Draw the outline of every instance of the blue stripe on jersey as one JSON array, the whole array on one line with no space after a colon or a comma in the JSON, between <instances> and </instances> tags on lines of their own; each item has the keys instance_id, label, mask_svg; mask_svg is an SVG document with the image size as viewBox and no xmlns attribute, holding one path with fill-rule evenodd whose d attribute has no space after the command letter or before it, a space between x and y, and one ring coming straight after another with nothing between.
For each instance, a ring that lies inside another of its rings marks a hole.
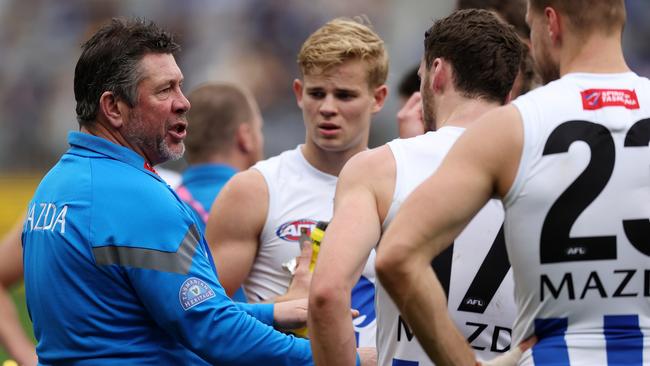
<instances>
[{"instance_id":1,"label":"blue stripe on jersey","mask_svg":"<svg viewBox=\"0 0 650 366\"><path fill-rule=\"evenodd\" d=\"M643 335L640 329L638 315L604 315L604 333L606 340L608 366L612 366L625 365L629 366L642 365L643 361Z\"/></svg>"},{"instance_id":2,"label":"blue stripe on jersey","mask_svg":"<svg viewBox=\"0 0 650 366\"><path fill-rule=\"evenodd\" d=\"M568 325L568 318L548 318L546 319L535 319L535 334L539 340L532 349L533 358L535 366L548 365L558 366L563 365L569 366L570 364L565 336Z\"/></svg>"},{"instance_id":3,"label":"blue stripe on jersey","mask_svg":"<svg viewBox=\"0 0 650 366\"><path fill-rule=\"evenodd\" d=\"M392 366L417 366L420 364L416 361L410 361L393 358Z\"/></svg>"}]
</instances>

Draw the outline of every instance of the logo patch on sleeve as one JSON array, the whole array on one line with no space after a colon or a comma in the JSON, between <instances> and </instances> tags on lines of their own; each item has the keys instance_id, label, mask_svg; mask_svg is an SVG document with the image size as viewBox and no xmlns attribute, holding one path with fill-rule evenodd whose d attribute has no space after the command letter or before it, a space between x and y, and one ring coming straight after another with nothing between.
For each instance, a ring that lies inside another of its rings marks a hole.
<instances>
[{"instance_id":1,"label":"logo patch on sleeve","mask_svg":"<svg viewBox=\"0 0 650 366\"><path fill-rule=\"evenodd\" d=\"M623 107L629 109L639 109L639 102L635 90L613 89L589 89L581 92L583 107L584 110L596 110L604 107L617 106Z\"/></svg>"},{"instance_id":2,"label":"logo patch on sleeve","mask_svg":"<svg viewBox=\"0 0 650 366\"><path fill-rule=\"evenodd\" d=\"M184 282L181 287L179 293L179 298L181 305L185 311L215 296L214 291L203 281L195 277L191 277Z\"/></svg>"}]
</instances>

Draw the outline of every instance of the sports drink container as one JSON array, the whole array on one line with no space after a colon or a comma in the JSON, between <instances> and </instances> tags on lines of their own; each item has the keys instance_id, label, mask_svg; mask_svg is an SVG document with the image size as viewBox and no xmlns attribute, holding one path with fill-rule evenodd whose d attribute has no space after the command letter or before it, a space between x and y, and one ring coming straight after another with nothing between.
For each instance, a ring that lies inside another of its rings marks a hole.
<instances>
[{"instance_id":1,"label":"sports drink container","mask_svg":"<svg viewBox=\"0 0 650 366\"><path fill-rule=\"evenodd\" d=\"M311 242L312 248L312 253L310 261L309 268L310 272L313 272L314 270L320 249L320 245L324 236L327 227L330 222L324 221L318 221L316 226L311 231L309 238ZM292 333L304 338L308 338L308 331L307 326L299 329L293 330ZM301 245L303 244L301 239Z\"/></svg>"}]
</instances>

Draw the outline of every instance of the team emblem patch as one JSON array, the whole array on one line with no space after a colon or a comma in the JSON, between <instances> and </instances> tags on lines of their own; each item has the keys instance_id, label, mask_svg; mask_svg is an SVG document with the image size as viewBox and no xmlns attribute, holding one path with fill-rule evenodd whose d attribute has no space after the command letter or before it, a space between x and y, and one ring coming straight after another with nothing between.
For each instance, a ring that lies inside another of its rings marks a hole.
<instances>
[{"instance_id":1,"label":"team emblem patch","mask_svg":"<svg viewBox=\"0 0 650 366\"><path fill-rule=\"evenodd\" d=\"M215 296L214 291L203 281L195 277L191 277L184 282L181 287L179 293L179 300L184 310L187 310Z\"/></svg>"},{"instance_id":2,"label":"team emblem patch","mask_svg":"<svg viewBox=\"0 0 650 366\"><path fill-rule=\"evenodd\" d=\"M310 235L312 229L316 226L317 222L313 220L309 219L301 219L282 224L276 231L276 235L280 238L284 240L293 242L298 241L301 235L303 229L307 231L306 234Z\"/></svg>"}]
</instances>

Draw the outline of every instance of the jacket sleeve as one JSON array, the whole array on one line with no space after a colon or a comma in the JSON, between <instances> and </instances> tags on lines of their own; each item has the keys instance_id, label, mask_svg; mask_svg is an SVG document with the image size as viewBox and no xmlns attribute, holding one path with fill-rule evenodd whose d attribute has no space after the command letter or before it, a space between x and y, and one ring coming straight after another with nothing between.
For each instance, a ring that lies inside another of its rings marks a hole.
<instances>
[{"instance_id":1,"label":"jacket sleeve","mask_svg":"<svg viewBox=\"0 0 650 366\"><path fill-rule=\"evenodd\" d=\"M265 324L270 326L274 326L274 319L273 315L274 309L274 304L254 304L235 302L235 305L241 310Z\"/></svg>"},{"instance_id":2,"label":"jacket sleeve","mask_svg":"<svg viewBox=\"0 0 650 366\"><path fill-rule=\"evenodd\" d=\"M210 363L224 365L309 365L313 364L309 341L278 332L269 325L273 322L273 304L254 305L236 304L227 296L210 264L204 248L202 236L192 226L187 232L185 238L176 252L162 255L153 255L150 261L160 261L138 268L130 267L126 269L126 273L135 291L156 323L172 335L188 348Z\"/></svg>"}]
</instances>

